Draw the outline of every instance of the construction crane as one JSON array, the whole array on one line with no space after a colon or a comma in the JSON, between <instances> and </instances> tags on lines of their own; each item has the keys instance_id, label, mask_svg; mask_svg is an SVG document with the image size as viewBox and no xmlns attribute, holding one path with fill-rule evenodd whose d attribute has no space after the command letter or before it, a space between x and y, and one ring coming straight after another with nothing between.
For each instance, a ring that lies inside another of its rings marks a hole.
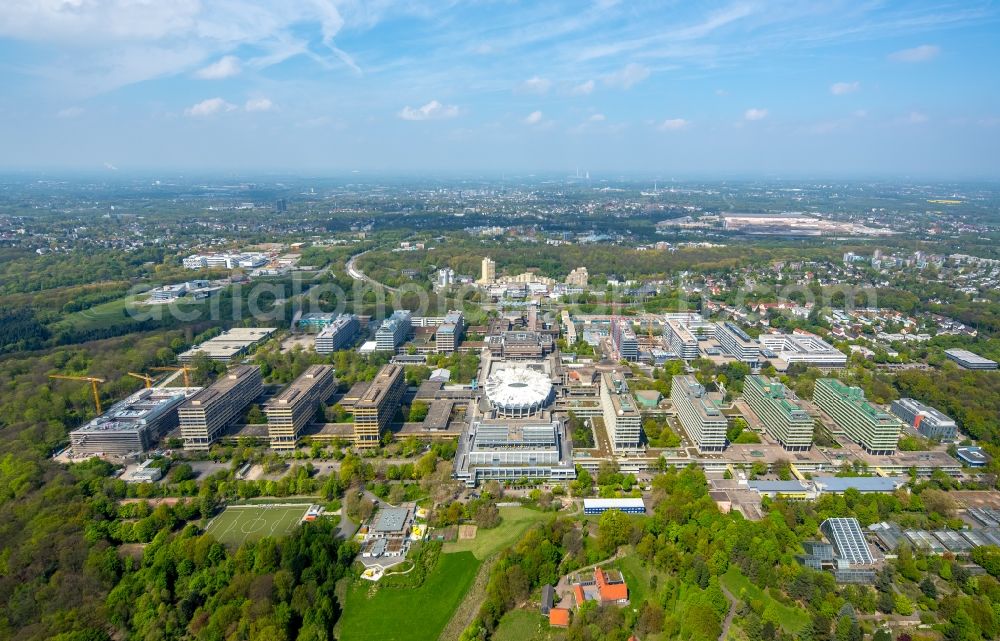
<instances>
[{"instance_id":1,"label":"construction crane","mask_svg":"<svg viewBox=\"0 0 1000 641\"><path fill-rule=\"evenodd\" d=\"M146 389L148 389L152 387L153 378L147 375L131 372L126 373L133 377L144 381Z\"/></svg>"},{"instance_id":2,"label":"construction crane","mask_svg":"<svg viewBox=\"0 0 1000 641\"><path fill-rule=\"evenodd\" d=\"M175 372L179 371L183 372L184 383L185 387L191 387L190 382L189 373L194 369L186 366L185 366L181 366L177 367L155 367L149 368L153 371L170 371Z\"/></svg>"},{"instance_id":3,"label":"construction crane","mask_svg":"<svg viewBox=\"0 0 1000 641\"><path fill-rule=\"evenodd\" d=\"M105 383L104 379L94 377L84 376L58 375L49 375L49 378L63 380L86 381L91 383L96 410L98 415L103 414L98 389L98 383Z\"/></svg>"}]
</instances>

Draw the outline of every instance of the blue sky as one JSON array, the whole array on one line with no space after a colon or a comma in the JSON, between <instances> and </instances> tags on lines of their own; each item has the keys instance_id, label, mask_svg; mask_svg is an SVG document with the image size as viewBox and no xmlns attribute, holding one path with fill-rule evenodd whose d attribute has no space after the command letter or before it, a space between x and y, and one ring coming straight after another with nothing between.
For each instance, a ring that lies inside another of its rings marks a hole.
<instances>
[{"instance_id":1,"label":"blue sky","mask_svg":"<svg viewBox=\"0 0 1000 641\"><path fill-rule=\"evenodd\" d=\"M640 172L671 177L727 175L894 176L1000 178L1000 8L994 2L826 2L737 0L733 2L610 0L363 2L331 0L3 0L0 9L0 168L21 168L439 172L553 171Z\"/></svg>"}]
</instances>

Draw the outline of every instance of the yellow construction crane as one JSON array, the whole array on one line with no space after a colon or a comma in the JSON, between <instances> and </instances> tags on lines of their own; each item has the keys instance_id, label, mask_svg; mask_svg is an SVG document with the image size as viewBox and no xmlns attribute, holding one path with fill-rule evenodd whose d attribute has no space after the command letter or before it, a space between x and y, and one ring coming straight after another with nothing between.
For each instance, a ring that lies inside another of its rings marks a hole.
<instances>
[{"instance_id":1,"label":"yellow construction crane","mask_svg":"<svg viewBox=\"0 0 1000 641\"><path fill-rule=\"evenodd\" d=\"M185 366L180 366L176 367L155 367L149 368L153 371L170 371L174 372L179 371L183 372L183 376L184 382L185 387L190 387L189 372L194 371L193 368Z\"/></svg>"},{"instance_id":2,"label":"yellow construction crane","mask_svg":"<svg viewBox=\"0 0 1000 641\"><path fill-rule=\"evenodd\" d=\"M49 378L63 380L86 381L91 383L96 410L98 415L103 414L98 389L98 383L105 383L104 379L94 377L84 376L58 375L49 375Z\"/></svg>"},{"instance_id":3,"label":"yellow construction crane","mask_svg":"<svg viewBox=\"0 0 1000 641\"><path fill-rule=\"evenodd\" d=\"M152 382L154 379L147 375L130 372L126 373L133 377L144 381L146 389L152 388Z\"/></svg>"}]
</instances>

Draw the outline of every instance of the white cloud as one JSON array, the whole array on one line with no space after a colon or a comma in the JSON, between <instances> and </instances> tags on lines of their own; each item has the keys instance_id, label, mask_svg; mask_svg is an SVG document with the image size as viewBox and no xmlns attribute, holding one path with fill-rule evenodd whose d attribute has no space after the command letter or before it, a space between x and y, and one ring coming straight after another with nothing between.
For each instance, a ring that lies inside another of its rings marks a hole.
<instances>
[{"instance_id":1,"label":"white cloud","mask_svg":"<svg viewBox=\"0 0 1000 641\"><path fill-rule=\"evenodd\" d=\"M925 123L930 119L925 113L914 111L906 115L903 120L904 123L913 125Z\"/></svg>"},{"instance_id":2,"label":"white cloud","mask_svg":"<svg viewBox=\"0 0 1000 641\"><path fill-rule=\"evenodd\" d=\"M459 108L454 105L445 105L436 100L432 100L417 109L406 105L398 114L401 119L411 121L420 121L436 119L447 119L455 117L459 114Z\"/></svg>"},{"instance_id":3,"label":"white cloud","mask_svg":"<svg viewBox=\"0 0 1000 641\"><path fill-rule=\"evenodd\" d=\"M78 117L84 113L84 109L80 107L76 106L72 106L60 110L56 113L56 117L62 119L69 119Z\"/></svg>"},{"instance_id":4,"label":"white cloud","mask_svg":"<svg viewBox=\"0 0 1000 641\"><path fill-rule=\"evenodd\" d=\"M516 93L537 94L544 94L548 92L551 86L551 81L545 78L535 76L519 84L515 89Z\"/></svg>"},{"instance_id":5,"label":"white cloud","mask_svg":"<svg viewBox=\"0 0 1000 641\"><path fill-rule=\"evenodd\" d=\"M571 93L575 95L588 95L592 93L595 88L595 84L594 80L590 79L573 87Z\"/></svg>"},{"instance_id":6,"label":"white cloud","mask_svg":"<svg viewBox=\"0 0 1000 641\"><path fill-rule=\"evenodd\" d=\"M610 86L628 89L650 76L650 71L648 67L635 63L629 63L620 70L604 77L604 82Z\"/></svg>"},{"instance_id":7,"label":"white cloud","mask_svg":"<svg viewBox=\"0 0 1000 641\"><path fill-rule=\"evenodd\" d=\"M237 75L242 71L240 59L231 55L227 55L217 61L198 70L195 74L199 79L222 79Z\"/></svg>"},{"instance_id":8,"label":"white cloud","mask_svg":"<svg viewBox=\"0 0 1000 641\"><path fill-rule=\"evenodd\" d=\"M541 122L543 117L543 113L538 110L532 112L524 118L523 122L529 125L533 125L537 124Z\"/></svg>"},{"instance_id":9,"label":"white cloud","mask_svg":"<svg viewBox=\"0 0 1000 641\"><path fill-rule=\"evenodd\" d=\"M215 97L200 102L193 105L185 110L185 115L193 117L205 117L213 115L217 113L232 111L238 108L234 105L229 103L220 97Z\"/></svg>"},{"instance_id":10,"label":"white cloud","mask_svg":"<svg viewBox=\"0 0 1000 641\"><path fill-rule=\"evenodd\" d=\"M843 95L856 92L860 89L860 82L856 81L851 82L836 82L830 86L830 92L834 95Z\"/></svg>"},{"instance_id":11,"label":"white cloud","mask_svg":"<svg viewBox=\"0 0 1000 641\"><path fill-rule=\"evenodd\" d=\"M690 125L690 121L682 118L674 118L672 119L667 119L661 122L657 127L658 130L663 131L674 131L683 129Z\"/></svg>"},{"instance_id":12,"label":"white cloud","mask_svg":"<svg viewBox=\"0 0 1000 641\"><path fill-rule=\"evenodd\" d=\"M752 108L745 111L744 117L746 121L757 121L762 120L767 117L768 113L768 109Z\"/></svg>"},{"instance_id":13,"label":"white cloud","mask_svg":"<svg viewBox=\"0 0 1000 641\"><path fill-rule=\"evenodd\" d=\"M729 95L729 93L726 89L719 88L714 91L715 95L720 97L724 97Z\"/></svg>"},{"instance_id":14,"label":"white cloud","mask_svg":"<svg viewBox=\"0 0 1000 641\"><path fill-rule=\"evenodd\" d=\"M894 52L889 55L889 59L896 62L913 63L925 62L931 60L940 54L941 48L936 45L928 45L927 44Z\"/></svg>"},{"instance_id":15,"label":"white cloud","mask_svg":"<svg viewBox=\"0 0 1000 641\"><path fill-rule=\"evenodd\" d=\"M587 118L591 122L602 122L606 120L606 116L601 113L596 113Z\"/></svg>"},{"instance_id":16,"label":"white cloud","mask_svg":"<svg viewBox=\"0 0 1000 641\"><path fill-rule=\"evenodd\" d=\"M255 98L247 100L244 107L247 112L263 112L270 111L275 107L269 98L261 97L263 98Z\"/></svg>"}]
</instances>

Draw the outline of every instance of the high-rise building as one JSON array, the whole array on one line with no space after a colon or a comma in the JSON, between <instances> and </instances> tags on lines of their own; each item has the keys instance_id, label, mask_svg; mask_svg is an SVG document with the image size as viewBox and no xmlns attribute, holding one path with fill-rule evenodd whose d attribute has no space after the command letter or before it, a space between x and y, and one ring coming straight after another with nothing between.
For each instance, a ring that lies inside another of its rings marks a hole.
<instances>
[{"instance_id":1,"label":"high-rise building","mask_svg":"<svg viewBox=\"0 0 1000 641\"><path fill-rule=\"evenodd\" d=\"M680 358L684 360L692 360L698 358L700 353L699 342L715 336L715 327L696 312L686 312L684 313L667 313L664 318L666 323L664 335L671 350Z\"/></svg>"},{"instance_id":2,"label":"high-rise building","mask_svg":"<svg viewBox=\"0 0 1000 641\"><path fill-rule=\"evenodd\" d=\"M376 332L376 350L379 351L395 352L398 347L405 341L411 330L411 313L407 310L397 310L388 318L383 321Z\"/></svg>"},{"instance_id":3,"label":"high-rise building","mask_svg":"<svg viewBox=\"0 0 1000 641\"><path fill-rule=\"evenodd\" d=\"M565 279L565 283L569 285L573 285L581 287L587 287L589 280L589 274L586 267L578 267L570 272Z\"/></svg>"},{"instance_id":4,"label":"high-rise building","mask_svg":"<svg viewBox=\"0 0 1000 641\"><path fill-rule=\"evenodd\" d=\"M759 344L752 339L743 329L730 321L716 324L715 337L726 352L731 356L742 362L754 367L758 366L760 353Z\"/></svg>"},{"instance_id":5,"label":"high-rise building","mask_svg":"<svg viewBox=\"0 0 1000 641\"><path fill-rule=\"evenodd\" d=\"M401 400L406 388L403 366L396 364L388 364L381 368L372 382L353 407L355 446L359 448L373 448L379 446L381 434L388 426L399 407Z\"/></svg>"},{"instance_id":6,"label":"high-rise building","mask_svg":"<svg viewBox=\"0 0 1000 641\"><path fill-rule=\"evenodd\" d=\"M455 271L448 267L437 270L437 279L436 283L439 288L445 288L454 284L455 280Z\"/></svg>"},{"instance_id":7,"label":"high-rise building","mask_svg":"<svg viewBox=\"0 0 1000 641\"><path fill-rule=\"evenodd\" d=\"M453 353L461 342L465 327L465 322L463 312L454 310L448 312L444 318L444 322L439 326L435 333L436 347L436 351L440 353Z\"/></svg>"},{"instance_id":8,"label":"high-rise building","mask_svg":"<svg viewBox=\"0 0 1000 641\"><path fill-rule=\"evenodd\" d=\"M911 398L904 398L891 402L890 411L908 425L914 428L918 433L927 438L942 441L952 441L956 438L957 430L957 425L955 421L936 409Z\"/></svg>"},{"instance_id":9,"label":"high-rise building","mask_svg":"<svg viewBox=\"0 0 1000 641\"><path fill-rule=\"evenodd\" d=\"M865 400L863 389L849 386L835 378L820 378L815 383L814 398L815 404L826 413L845 434L870 454L879 455L890 455L895 452L902 425L901 421L893 415L877 408Z\"/></svg>"},{"instance_id":10,"label":"high-rise building","mask_svg":"<svg viewBox=\"0 0 1000 641\"><path fill-rule=\"evenodd\" d=\"M605 427L613 449L616 453L624 451L637 451L642 449L642 421L640 412L624 378L617 372L604 372L601 376L601 384L600 393Z\"/></svg>"},{"instance_id":11,"label":"high-rise building","mask_svg":"<svg viewBox=\"0 0 1000 641\"><path fill-rule=\"evenodd\" d=\"M76 456L103 454L121 456L148 450L165 434L179 424L177 410L186 398L196 393L198 388L144 388L113 405L110 409L86 424L70 432L71 447Z\"/></svg>"},{"instance_id":12,"label":"high-rise building","mask_svg":"<svg viewBox=\"0 0 1000 641\"><path fill-rule=\"evenodd\" d=\"M294 449L302 429L316 413L318 406L333 394L337 384L334 374L334 368L329 365L312 365L287 388L265 406L265 412L268 422L268 432L271 448L277 450L289 450Z\"/></svg>"},{"instance_id":13,"label":"high-rise building","mask_svg":"<svg viewBox=\"0 0 1000 641\"><path fill-rule=\"evenodd\" d=\"M672 377L671 390L671 399L681 424L691 439L701 452L710 451L723 451L726 446L728 421L718 406L718 394L711 394L691 375L681 375Z\"/></svg>"},{"instance_id":14,"label":"high-rise building","mask_svg":"<svg viewBox=\"0 0 1000 641\"><path fill-rule=\"evenodd\" d=\"M263 390L260 366L238 365L224 374L210 386L202 390L184 402L178 410L180 426L185 449L206 450L219 436Z\"/></svg>"},{"instance_id":15,"label":"high-rise building","mask_svg":"<svg viewBox=\"0 0 1000 641\"><path fill-rule=\"evenodd\" d=\"M812 444L814 423L813 418L792 399L789 391L779 382L757 375L752 375L745 378L743 392L744 399L764 425L767 432L788 451L807 451Z\"/></svg>"},{"instance_id":16,"label":"high-rise building","mask_svg":"<svg viewBox=\"0 0 1000 641\"><path fill-rule=\"evenodd\" d=\"M287 211L287 203L286 199L277 199L275 205L275 211L278 213L283 213Z\"/></svg>"},{"instance_id":17,"label":"high-rise building","mask_svg":"<svg viewBox=\"0 0 1000 641\"><path fill-rule=\"evenodd\" d=\"M492 284L496 279L496 263L490 257L484 257L482 260L482 270L480 282L483 284Z\"/></svg>"},{"instance_id":18,"label":"high-rise building","mask_svg":"<svg viewBox=\"0 0 1000 641\"><path fill-rule=\"evenodd\" d=\"M343 349L354 341L360 330L360 322L356 315L343 313L336 317L333 322L322 328L315 338L315 349L317 353L326 354Z\"/></svg>"},{"instance_id":19,"label":"high-rise building","mask_svg":"<svg viewBox=\"0 0 1000 641\"><path fill-rule=\"evenodd\" d=\"M638 360L638 342L630 321L628 319L616 318L611 322L611 338L614 349L619 358L630 362L634 362Z\"/></svg>"}]
</instances>

